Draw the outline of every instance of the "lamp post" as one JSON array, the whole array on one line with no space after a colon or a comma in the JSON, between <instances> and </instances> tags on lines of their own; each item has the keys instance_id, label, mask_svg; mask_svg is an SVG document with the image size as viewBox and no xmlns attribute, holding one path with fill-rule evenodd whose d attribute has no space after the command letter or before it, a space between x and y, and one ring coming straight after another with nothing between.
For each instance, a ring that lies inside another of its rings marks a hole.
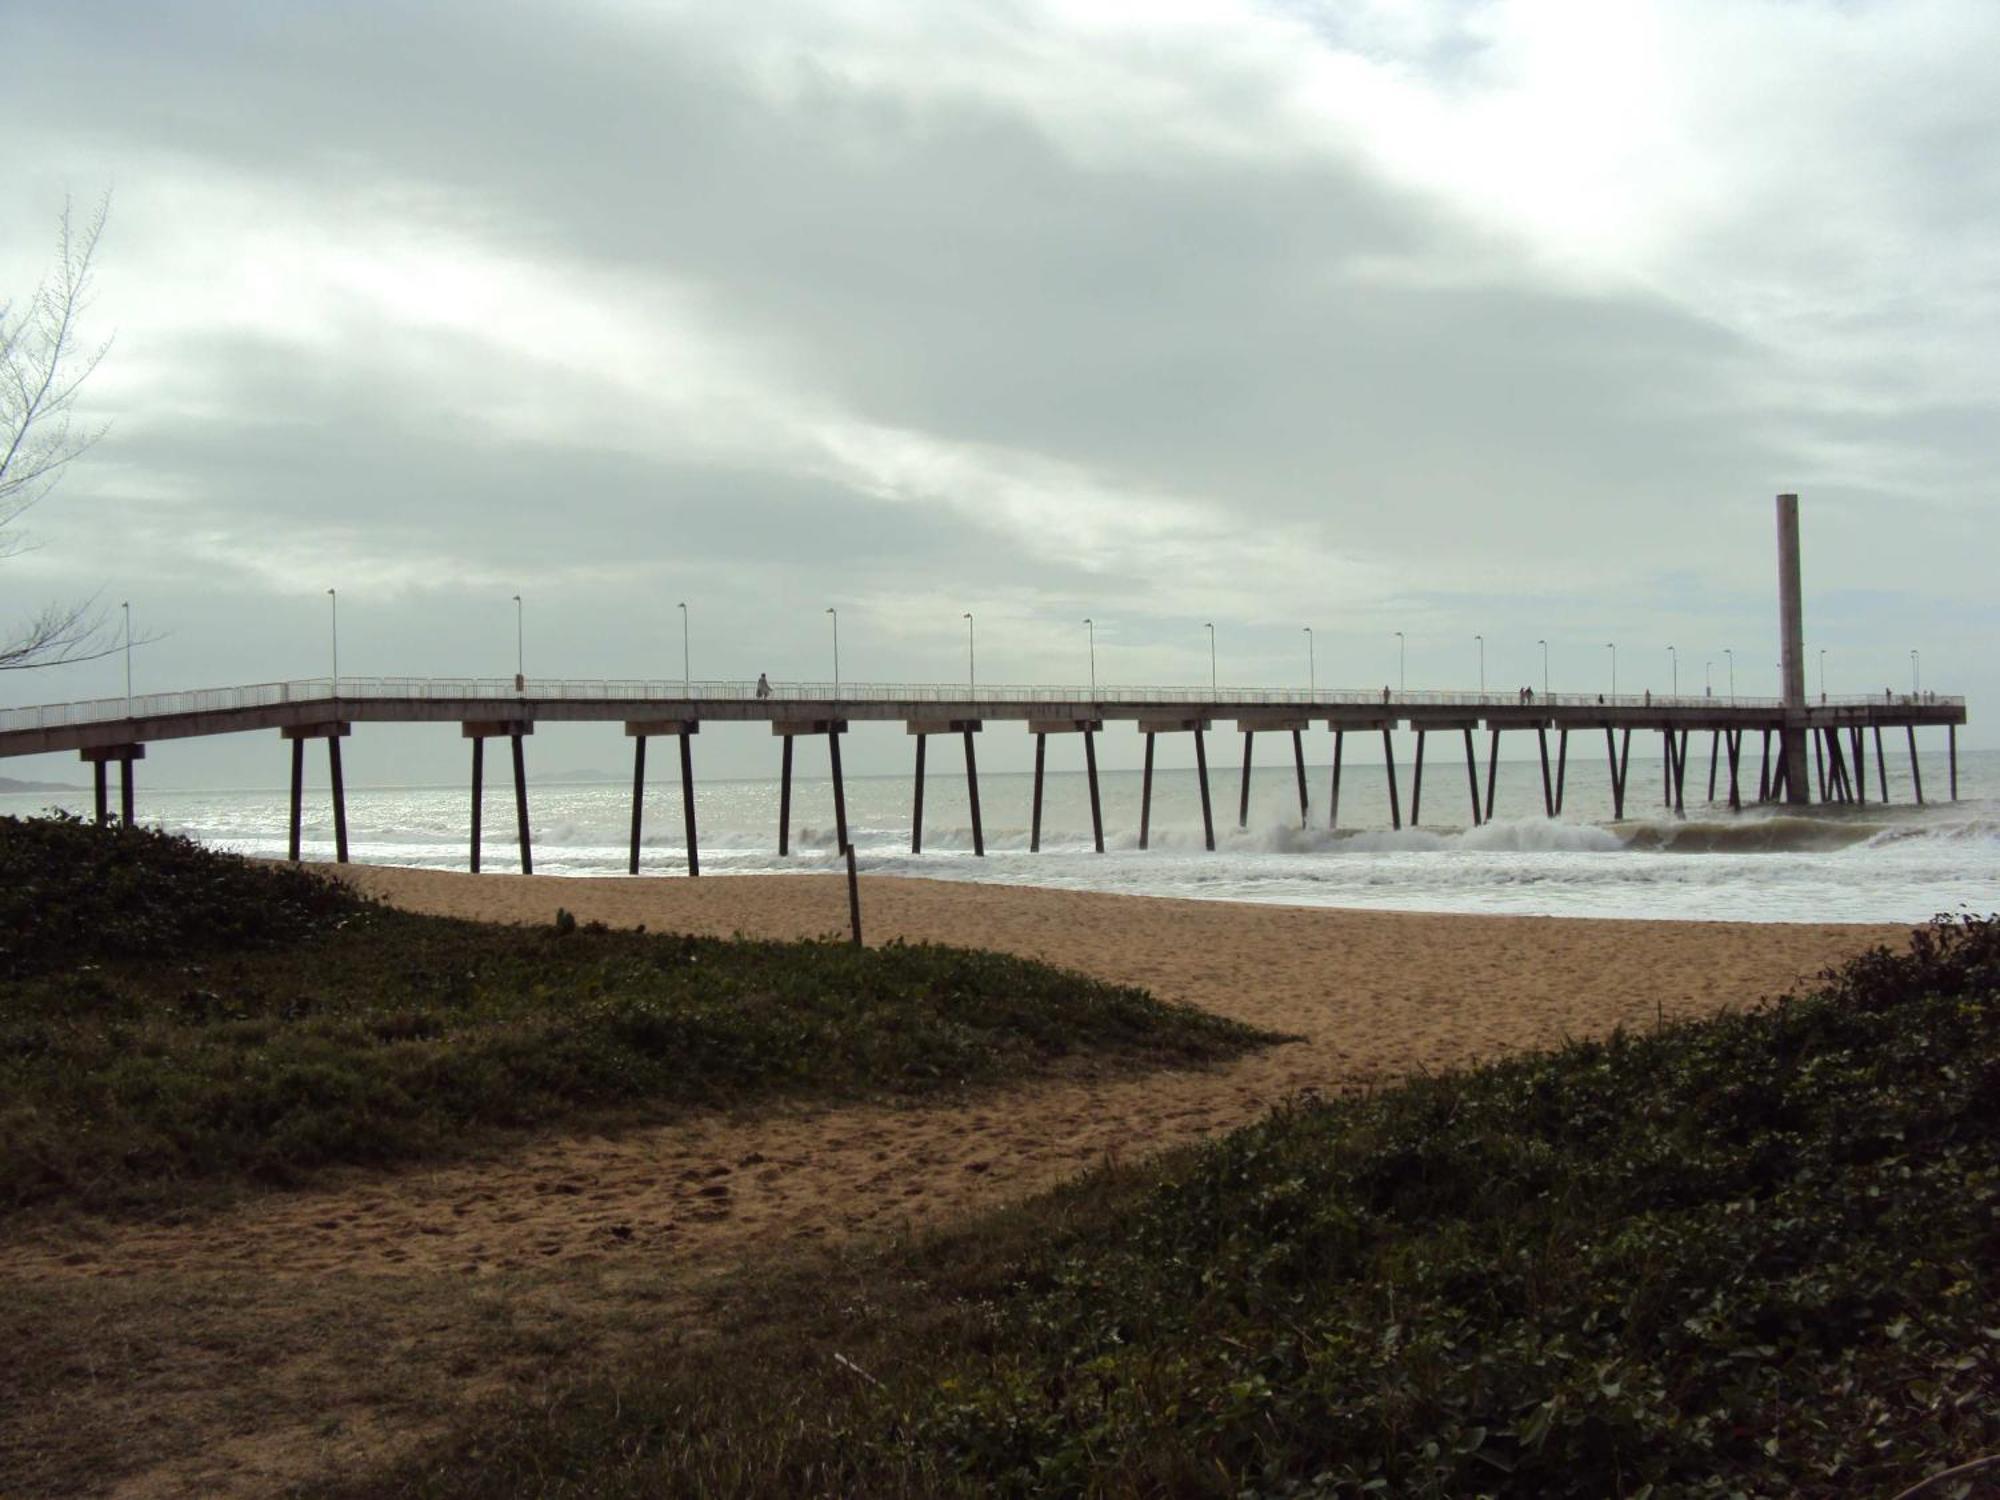
<instances>
[{"instance_id":1,"label":"lamp post","mask_svg":"<svg viewBox=\"0 0 2000 1500\"><path fill-rule=\"evenodd\" d=\"M1302 627L1308 643L1309 685L1309 700L1316 698L1316 666L1314 646L1314 634L1311 626Z\"/></svg>"},{"instance_id":2,"label":"lamp post","mask_svg":"<svg viewBox=\"0 0 2000 1500\"><path fill-rule=\"evenodd\" d=\"M829 606L825 611L832 619L833 667L833 693L835 700L839 698L840 682L838 620L837 608Z\"/></svg>"},{"instance_id":3,"label":"lamp post","mask_svg":"<svg viewBox=\"0 0 2000 1500\"><path fill-rule=\"evenodd\" d=\"M1607 648L1610 653L1611 675L1610 696L1612 703L1615 704L1617 696L1616 665L1616 650L1615 643L1607 642Z\"/></svg>"},{"instance_id":4,"label":"lamp post","mask_svg":"<svg viewBox=\"0 0 2000 1500\"><path fill-rule=\"evenodd\" d=\"M1549 649L1547 639L1540 639L1537 643L1542 651L1544 674L1544 699L1549 698Z\"/></svg>"},{"instance_id":5,"label":"lamp post","mask_svg":"<svg viewBox=\"0 0 2000 1500\"><path fill-rule=\"evenodd\" d=\"M329 587L326 591L330 608L330 637L332 674L330 679L332 696L338 697L338 635L337 612L337 593L335 588Z\"/></svg>"},{"instance_id":6,"label":"lamp post","mask_svg":"<svg viewBox=\"0 0 2000 1500\"><path fill-rule=\"evenodd\" d=\"M1920 692L1920 657L1918 649L1912 648L1910 652L1912 667L1912 676L1913 696L1918 696Z\"/></svg>"},{"instance_id":7,"label":"lamp post","mask_svg":"<svg viewBox=\"0 0 2000 1500\"><path fill-rule=\"evenodd\" d=\"M1823 704L1826 698L1825 673L1826 649L1822 648L1818 652L1819 684L1819 693Z\"/></svg>"},{"instance_id":8,"label":"lamp post","mask_svg":"<svg viewBox=\"0 0 2000 1500\"><path fill-rule=\"evenodd\" d=\"M1096 689L1094 659L1094 620L1087 616L1083 621L1087 628L1087 642L1089 666L1090 693L1094 702L1096 694Z\"/></svg>"},{"instance_id":9,"label":"lamp post","mask_svg":"<svg viewBox=\"0 0 2000 1500\"><path fill-rule=\"evenodd\" d=\"M1406 691L1406 644L1404 632L1398 631L1393 633L1398 642L1398 693L1399 697L1404 695Z\"/></svg>"},{"instance_id":10,"label":"lamp post","mask_svg":"<svg viewBox=\"0 0 2000 1500\"><path fill-rule=\"evenodd\" d=\"M684 693L685 698L691 699L691 678L688 605L683 600L677 606L682 616L683 628Z\"/></svg>"},{"instance_id":11,"label":"lamp post","mask_svg":"<svg viewBox=\"0 0 2000 1500\"><path fill-rule=\"evenodd\" d=\"M132 714L132 701L133 697L131 649L132 645L130 602L123 602L121 606L124 622L125 694L128 719Z\"/></svg>"},{"instance_id":12,"label":"lamp post","mask_svg":"<svg viewBox=\"0 0 2000 1500\"><path fill-rule=\"evenodd\" d=\"M963 617L968 627L968 697L976 696L975 646L974 639L974 619L972 613L964 612Z\"/></svg>"},{"instance_id":13,"label":"lamp post","mask_svg":"<svg viewBox=\"0 0 2000 1500\"><path fill-rule=\"evenodd\" d=\"M1678 668L1676 647L1668 644L1667 649L1670 659L1672 678L1672 696L1678 699Z\"/></svg>"},{"instance_id":14,"label":"lamp post","mask_svg":"<svg viewBox=\"0 0 2000 1500\"><path fill-rule=\"evenodd\" d=\"M1729 695L1732 706L1735 704L1736 694L1734 679L1733 648L1724 648L1724 653L1727 660L1728 672Z\"/></svg>"},{"instance_id":15,"label":"lamp post","mask_svg":"<svg viewBox=\"0 0 2000 1500\"><path fill-rule=\"evenodd\" d=\"M1475 638L1478 648L1478 659L1479 691L1483 700L1486 689L1485 660L1483 634L1476 634Z\"/></svg>"},{"instance_id":16,"label":"lamp post","mask_svg":"<svg viewBox=\"0 0 2000 1500\"><path fill-rule=\"evenodd\" d=\"M517 692L522 690L524 683L524 606L522 596L516 593L512 598L517 607L517 662L516 685Z\"/></svg>"},{"instance_id":17,"label":"lamp post","mask_svg":"<svg viewBox=\"0 0 2000 1500\"><path fill-rule=\"evenodd\" d=\"M1211 658L1211 695L1212 699L1218 696L1216 662L1215 628L1212 622L1205 622L1205 628L1208 632Z\"/></svg>"},{"instance_id":18,"label":"lamp post","mask_svg":"<svg viewBox=\"0 0 2000 1500\"><path fill-rule=\"evenodd\" d=\"M1712 659L1706 659L1704 663L1704 679L1705 697L1712 697Z\"/></svg>"}]
</instances>

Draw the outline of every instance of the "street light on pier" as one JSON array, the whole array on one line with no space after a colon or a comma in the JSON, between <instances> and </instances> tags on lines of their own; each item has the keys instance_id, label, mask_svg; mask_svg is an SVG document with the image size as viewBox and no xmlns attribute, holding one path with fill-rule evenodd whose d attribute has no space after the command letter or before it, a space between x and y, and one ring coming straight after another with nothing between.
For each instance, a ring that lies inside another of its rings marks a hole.
<instances>
[{"instance_id":1,"label":"street light on pier","mask_svg":"<svg viewBox=\"0 0 2000 1500\"><path fill-rule=\"evenodd\" d=\"M683 630L684 698L691 699L691 678L688 605L683 601L676 605L682 616Z\"/></svg>"},{"instance_id":2,"label":"street light on pier","mask_svg":"<svg viewBox=\"0 0 2000 1500\"><path fill-rule=\"evenodd\" d=\"M1706 659L1704 663L1704 697L1712 697L1712 659Z\"/></svg>"},{"instance_id":3,"label":"street light on pier","mask_svg":"<svg viewBox=\"0 0 2000 1500\"><path fill-rule=\"evenodd\" d=\"M1404 632L1397 630L1394 634L1398 642L1398 697L1404 696L1406 692L1406 644Z\"/></svg>"},{"instance_id":4,"label":"street light on pier","mask_svg":"<svg viewBox=\"0 0 2000 1500\"><path fill-rule=\"evenodd\" d=\"M1483 634L1476 634L1475 638L1478 648L1478 663L1479 691L1483 700L1486 689L1485 658Z\"/></svg>"},{"instance_id":5,"label":"street light on pier","mask_svg":"<svg viewBox=\"0 0 2000 1500\"><path fill-rule=\"evenodd\" d=\"M1678 699L1678 668L1676 648L1670 644L1666 648L1670 658L1672 689L1672 696Z\"/></svg>"},{"instance_id":6,"label":"street light on pier","mask_svg":"<svg viewBox=\"0 0 2000 1500\"><path fill-rule=\"evenodd\" d=\"M132 714L132 702L133 698L131 653L132 641L130 602L122 602L121 607L124 625L125 691L128 720Z\"/></svg>"},{"instance_id":7,"label":"street light on pier","mask_svg":"<svg viewBox=\"0 0 2000 1500\"><path fill-rule=\"evenodd\" d=\"M515 684L517 693L524 691L524 607L521 594L515 594L512 598L517 607L517 670Z\"/></svg>"},{"instance_id":8,"label":"street light on pier","mask_svg":"<svg viewBox=\"0 0 2000 1500\"><path fill-rule=\"evenodd\" d=\"M1211 695L1212 699L1218 696L1216 662L1215 628L1212 622L1205 622L1205 628L1208 632L1211 658Z\"/></svg>"},{"instance_id":9,"label":"street light on pier","mask_svg":"<svg viewBox=\"0 0 2000 1500\"><path fill-rule=\"evenodd\" d=\"M1087 639L1089 666L1089 676L1091 697L1094 702L1096 695L1096 688L1094 658L1094 620L1087 616L1083 621L1087 628Z\"/></svg>"},{"instance_id":10,"label":"street light on pier","mask_svg":"<svg viewBox=\"0 0 2000 1500\"><path fill-rule=\"evenodd\" d=\"M1734 677L1733 648L1724 648L1724 654L1727 659L1729 692L1730 701L1733 707L1736 700L1736 693Z\"/></svg>"},{"instance_id":11,"label":"street light on pier","mask_svg":"<svg viewBox=\"0 0 2000 1500\"><path fill-rule=\"evenodd\" d=\"M339 676L338 663L337 593L335 588L329 587L326 591L330 608L331 684L332 696L337 697Z\"/></svg>"},{"instance_id":12,"label":"street light on pier","mask_svg":"<svg viewBox=\"0 0 2000 1500\"><path fill-rule=\"evenodd\" d=\"M1913 647L1910 651L1912 667L1912 678L1913 696L1920 696L1920 658L1919 651Z\"/></svg>"},{"instance_id":13,"label":"street light on pier","mask_svg":"<svg viewBox=\"0 0 2000 1500\"><path fill-rule=\"evenodd\" d=\"M1617 696L1616 664L1617 664L1615 643L1607 642L1607 648L1610 652L1611 674L1611 682L1610 693L1611 701L1615 704Z\"/></svg>"},{"instance_id":14,"label":"street light on pier","mask_svg":"<svg viewBox=\"0 0 2000 1500\"><path fill-rule=\"evenodd\" d=\"M837 700L839 696L840 682L838 622L837 608L829 606L825 611L832 619L833 665L833 696Z\"/></svg>"},{"instance_id":15,"label":"street light on pier","mask_svg":"<svg viewBox=\"0 0 2000 1500\"><path fill-rule=\"evenodd\" d=\"M976 696L976 680L974 646L974 620L971 612L964 612L963 617L968 627L968 697Z\"/></svg>"},{"instance_id":16,"label":"street light on pier","mask_svg":"<svg viewBox=\"0 0 2000 1500\"><path fill-rule=\"evenodd\" d=\"M1826 701L1825 665L1827 653L1826 649L1822 648L1818 651L1819 685L1819 692L1822 703Z\"/></svg>"},{"instance_id":17,"label":"street light on pier","mask_svg":"<svg viewBox=\"0 0 2000 1500\"><path fill-rule=\"evenodd\" d=\"M1547 639L1539 639L1537 643L1541 649L1544 669L1544 699L1549 698L1549 649Z\"/></svg>"},{"instance_id":18,"label":"street light on pier","mask_svg":"<svg viewBox=\"0 0 2000 1500\"><path fill-rule=\"evenodd\" d=\"M1314 634L1311 626L1302 627L1308 643L1309 685L1309 701L1316 698L1316 664L1314 652Z\"/></svg>"}]
</instances>

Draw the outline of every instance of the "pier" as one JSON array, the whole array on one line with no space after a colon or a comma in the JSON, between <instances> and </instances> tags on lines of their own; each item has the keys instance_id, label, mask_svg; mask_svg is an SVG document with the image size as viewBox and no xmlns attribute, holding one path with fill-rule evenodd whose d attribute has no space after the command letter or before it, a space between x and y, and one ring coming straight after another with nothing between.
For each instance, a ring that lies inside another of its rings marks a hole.
<instances>
[{"instance_id":1,"label":"pier","mask_svg":"<svg viewBox=\"0 0 2000 1500\"><path fill-rule=\"evenodd\" d=\"M849 848L840 744L852 724L901 724L915 745L910 849L921 853L927 741L935 734L961 738L975 857L985 853L975 739L991 724L1019 723L1035 739L1030 851L1040 851L1047 737L1081 737L1096 852L1105 850L1096 743L1108 723L1128 722L1145 738L1138 847L1149 847L1156 737L1192 735L1206 848L1217 847L1205 737L1227 720L1243 742L1237 826L1247 825L1256 735L1288 735L1302 826L1312 823L1306 737L1316 724L1331 733L1326 827L1337 828L1347 735L1380 735L1392 829L1405 826L1393 736L1399 728L1415 734L1407 800L1409 826L1421 823L1428 740L1438 734L1462 747L1472 827L1494 818L1502 735L1534 733L1545 818L1563 815L1572 735L1603 736L1614 820L1627 817L1632 736L1660 737L1663 809L1684 816L1689 759L1707 738L1706 801L1740 811L1746 803L1865 804L1871 800L1867 753L1873 740L1875 802L1890 800L1885 730L1905 740L1914 802L1924 802L1917 730L1945 730L1949 799L1958 800L1957 728L1967 721L1964 699L1932 693L1807 699L1798 498L1776 497L1782 696L1774 698L1639 695L1340 691L1224 691L1183 688L806 683L587 681L509 679L327 678L0 710L0 758L73 750L94 767L96 820L109 822L108 765L120 766L120 819L134 822L134 765L159 741L274 730L291 743L289 857L299 859L306 741L326 742L337 861L349 858L340 744L357 723L457 723L470 748L469 869L480 870L485 741L505 737L511 750L520 869L533 872L525 743L538 722L619 722L634 748L629 872L640 874L647 740L664 736L678 741L688 876L700 874L692 743L704 723L766 722L781 743L778 854L789 855L795 740L825 738L839 849ZM1486 735L1483 796L1477 735ZM1754 792L1745 747L1756 749Z\"/></svg>"},{"instance_id":2,"label":"pier","mask_svg":"<svg viewBox=\"0 0 2000 1500\"><path fill-rule=\"evenodd\" d=\"M1081 740L1096 849L1104 850L1096 738L1125 724L1145 738L1139 846L1149 843L1154 742L1162 734L1192 735L1207 847L1216 845L1206 737L1223 732L1241 736L1243 774L1237 823L1245 823L1258 734L1287 740L1302 825L1313 818L1309 789L1316 764L1330 772L1323 826L1337 828L1347 736L1381 736L1392 827L1420 824L1432 737L1442 737L1464 766L1466 819L1475 826L1495 816L1496 772L1504 736L1533 737L1541 774L1540 813L1553 819L1565 811L1567 770L1574 754L1603 753L1610 772L1612 818L1623 819L1637 794L1628 775L1633 736L1657 737L1664 771L1658 807L1684 813L1690 761L1706 750L1706 801L1735 809L1767 802L1854 804L1888 801L1888 742L1908 757L1912 800L1923 802L1917 731L1944 731L1950 799L1957 800L1957 727L1967 722L1963 698L1925 693L1842 697L1791 707L1781 699L1696 696L1345 691L1218 691L1178 688L1034 687L944 685L777 683L761 698L755 683L351 678L347 676L0 710L0 758L71 751L94 768L96 817L109 821L108 767L120 768L120 819L135 818L135 770L150 743L273 730L290 745L290 853L298 858L307 742L325 742L338 860L346 861L348 836L340 746L359 724L454 723L470 746L469 868L479 870L485 742L506 739L513 764L520 868L533 870L525 743L542 722L618 723L634 746L630 871L639 874L647 741L663 737L678 741L688 875L699 874L693 743L703 723L767 722L779 744L779 853L788 853L795 740L825 739L840 844L848 842L840 741L854 726L901 726L914 745L911 851L921 853L926 744L936 734L961 740L976 855L985 852L975 744L980 733L1014 725L1036 739L1031 847L1039 849L1046 739ZM1391 735L1400 729L1415 735L1405 803ZM1307 746L1322 731L1331 736L1323 758Z\"/></svg>"}]
</instances>

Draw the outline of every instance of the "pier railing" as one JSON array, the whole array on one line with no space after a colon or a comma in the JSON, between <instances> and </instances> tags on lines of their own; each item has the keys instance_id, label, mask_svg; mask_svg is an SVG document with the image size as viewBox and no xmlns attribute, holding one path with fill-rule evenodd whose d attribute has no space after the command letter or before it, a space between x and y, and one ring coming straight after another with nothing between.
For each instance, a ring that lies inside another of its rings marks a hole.
<instances>
[{"instance_id":1,"label":"pier railing","mask_svg":"<svg viewBox=\"0 0 2000 1500\"><path fill-rule=\"evenodd\" d=\"M745 680L525 679L460 677L346 677L314 678L0 709L0 732L54 728L174 715L360 699L487 702L511 700L660 703L757 700L757 683ZM1011 704L1196 705L1225 710L1238 707L1442 707L1476 709L1523 706L1518 692L1356 689L1259 689L1132 685L1028 685L964 683L877 683L796 681L770 684L769 702ZM1743 695L1537 693L1527 704L1550 707L1778 709L1780 698ZM1961 697L1930 694L1813 697L1810 706L1961 705Z\"/></svg>"}]
</instances>

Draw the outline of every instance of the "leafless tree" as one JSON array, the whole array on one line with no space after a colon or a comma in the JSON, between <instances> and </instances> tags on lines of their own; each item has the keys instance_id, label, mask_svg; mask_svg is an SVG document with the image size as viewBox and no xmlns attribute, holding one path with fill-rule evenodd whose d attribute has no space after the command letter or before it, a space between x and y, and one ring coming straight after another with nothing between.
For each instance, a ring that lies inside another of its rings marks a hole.
<instances>
[{"instance_id":1,"label":"leafless tree","mask_svg":"<svg viewBox=\"0 0 2000 1500\"><path fill-rule=\"evenodd\" d=\"M23 305L0 303L0 560L16 555L29 544L19 519L51 491L66 467L94 443L103 430L75 427L71 417L79 389L102 360L109 344L86 345L78 329L88 305L94 257L106 221L107 199L82 227L75 226L67 202L60 221L57 264ZM47 605L0 639L0 670L17 670L94 659L121 648L124 642L108 642L105 622L93 599L76 603Z\"/></svg>"}]
</instances>

